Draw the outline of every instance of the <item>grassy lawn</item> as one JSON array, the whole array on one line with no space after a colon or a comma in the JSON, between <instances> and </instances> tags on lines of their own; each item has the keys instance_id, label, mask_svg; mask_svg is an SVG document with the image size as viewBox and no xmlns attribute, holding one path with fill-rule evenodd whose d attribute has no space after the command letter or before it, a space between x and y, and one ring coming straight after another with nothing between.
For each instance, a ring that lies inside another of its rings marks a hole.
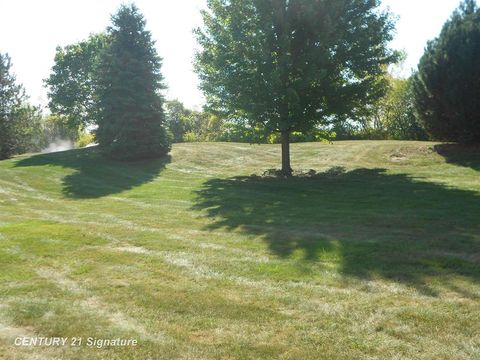
<instances>
[{"instance_id":1,"label":"grassy lawn","mask_svg":"<svg viewBox=\"0 0 480 360\"><path fill-rule=\"evenodd\" d=\"M358 141L329 144L293 144L292 161L295 169L316 169L317 176L280 179L259 176L267 169L279 166L280 146L217 143L175 144L169 158L137 164L108 162L98 157L94 148L43 155L23 156L0 163L0 359L423 359L480 359L480 152L459 150L453 146L422 142ZM96 349L83 345L79 347L17 347L12 344L16 336L47 336L113 338L138 338L138 347Z\"/></svg>"}]
</instances>

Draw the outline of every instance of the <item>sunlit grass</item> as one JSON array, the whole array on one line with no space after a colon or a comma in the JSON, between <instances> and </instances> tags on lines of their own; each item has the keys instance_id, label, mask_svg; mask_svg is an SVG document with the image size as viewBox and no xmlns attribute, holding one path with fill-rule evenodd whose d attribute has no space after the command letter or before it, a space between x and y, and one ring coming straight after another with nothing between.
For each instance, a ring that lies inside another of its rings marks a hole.
<instances>
[{"instance_id":1,"label":"sunlit grass","mask_svg":"<svg viewBox=\"0 0 480 360\"><path fill-rule=\"evenodd\" d=\"M317 171L317 176L280 179L261 176L265 170L278 166L279 146L215 143L174 145L170 158L133 164L107 161L98 156L93 148L53 154L25 156L0 163L0 358L137 359L219 359L236 358L283 359L410 358L435 359L469 359L480 357L480 196L480 161L478 151L418 142L385 142L364 141L329 144L294 144L292 161L295 169ZM140 344L134 348L24 348L12 346L14 337L19 336L109 337L137 338Z\"/></svg>"}]
</instances>

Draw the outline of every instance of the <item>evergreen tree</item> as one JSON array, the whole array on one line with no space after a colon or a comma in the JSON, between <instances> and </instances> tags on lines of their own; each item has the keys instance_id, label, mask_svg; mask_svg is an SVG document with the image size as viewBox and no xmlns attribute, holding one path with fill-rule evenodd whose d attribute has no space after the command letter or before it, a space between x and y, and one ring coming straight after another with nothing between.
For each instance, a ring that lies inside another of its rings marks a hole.
<instances>
[{"instance_id":1,"label":"evergreen tree","mask_svg":"<svg viewBox=\"0 0 480 360\"><path fill-rule=\"evenodd\" d=\"M269 131L282 133L282 171L287 177L291 174L289 145L291 132L307 132L320 124L327 124L333 116L358 114L360 109L380 98L385 92L385 82L383 78L387 65L395 61L398 55L388 49L387 44L392 38L393 24L388 13L378 11L379 1L375 0L218 0L208 0L209 11L203 11L204 27L195 31L202 50L197 54L196 65L210 109L235 118L247 118L254 127L260 124Z\"/></svg>"},{"instance_id":2,"label":"evergreen tree","mask_svg":"<svg viewBox=\"0 0 480 360\"><path fill-rule=\"evenodd\" d=\"M430 135L437 140L450 141L465 143L480 143L480 10L474 0L465 0L445 24L438 38L428 43L424 54L419 63L418 72L414 77L413 86L416 109Z\"/></svg>"},{"instance_id":3,"label":"evergreen tree","mask_svg":"<svg viewBox=\"0 0 480 360\"><path fill-rule=\"evenodd\" d=\"M23 101L26 99L23 87L16 83L16 79L11 70L12 63L10 57L6 54L0 53L0 159L8 158L17 152L19 139L22 130L19 123L17 115Z\"/></svg>"},{"instance_id":4,"label":"evergreen tree","mask_svg":"<svg viewBox=\"0 0 480 360\"><path fill-rule=\"evenodd\" d=\"M145 30L145 20L134 5L124 6L112 17L113 25L107 30L110 41L109 45L102 54L97 71L98 77L98 95L99 107L98 128L96 134L96 138L102 151L108 156L120 159L130 160L160 156L167 153L170 147L166 131L163 126L164 120L164 114L162 109L163 99L159 91L164 88L160 71L162 61L156 52L150 32Z\"/></svg>"}]
</instances>

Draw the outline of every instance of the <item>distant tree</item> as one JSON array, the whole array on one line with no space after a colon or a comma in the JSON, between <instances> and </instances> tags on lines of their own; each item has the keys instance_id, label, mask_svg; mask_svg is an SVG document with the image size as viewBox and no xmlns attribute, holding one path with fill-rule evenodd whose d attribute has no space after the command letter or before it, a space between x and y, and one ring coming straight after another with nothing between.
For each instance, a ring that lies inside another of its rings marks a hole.
<instances>
[{"instance_id":1,"label":"distant tree","mask_svg":"<svg viewBox=\"0 0 480 360\"><path fill-rule=\"evenodd\" d=\"M189 142L214 141L222 141L225 128L225 123L222 118L211 113L202 111L191 111L189 115L186 118L186 127L187 131L183 137L184 141Z\"/></svg>"},{"instance_id":2,"label":"distant tree","mask_svg":"<svg viewBox=\"0 0 480 360\"><path fill-rule=\"evenodd\" d=\"M95 139L93 134L89 132L83 131L85 132L81 132L76 142L75 143L75 147L80 148L82 148L90 145L95 143Z\"/></svg>"},{"instance_id":3,"label":"distant tree","mask_svg":"<svg viewBox=\"0 0 480 360\"><path fill-rule=\"evenodd\" d=\"M102 34L91 35L87 40L83 41L63 47L57 47L51 74L45 82L48 88L49 103L49 107L52 114L60 115L66 117L70 127L75 128L82 128L97 122L98 114L98 106L96 96L96 83L95 72L100 54L108 46L108 35Z\"/></svg>"},{"instance_id":4,"label":"distant tree","mask_svg":"<svg viewBox=\"0 0 480 360\"><path fill-rule=\"evenodd\" d=\"M177 143L184 141L184 134L191 130L188 123L189 117L192 111L186 108L179 100L175 100L165 102L166 112L166 124L168 128L172 135L173 141Z\"/></svg>"},{"instance_id":5,"label":"distant tree","mask_svg":"<svg viewBox=\"0 0 480 360\"><path fill-rule=\"evenodd\" d=\"M22 103L26 101L26 97L22 85L17 84L15 76L12 72L11 68L12 64L9 55L0 53L0 159L5 159L19 152L20 143L23 141L24 123L19 115L19 113Z\"/></svg>"},{"instance_id":6,"label":"distant tree","mask_svg":"<svg viewBox=\"0 0 480 360\"><path fill-rule=\"evenodd\" d=\"M326 124L335 115L349 115L380 98L386 92L383 77L387 65L397 60L397 53L388 49L394 26L388 13L379 11L379 0L315 0L208 0L208 11L203 12L204 28L195 30L202 49L196 56L196 67L210 110L249 120L254 127L258 122L269 131L281 133L282 151L282 173L287 176L291 175L290 156L290 136L293 131L307 132L319 124Z\"/></svg>"},{"instance_id":7,"label":"distant tree","mask_svg":"<svg viewBox=\"0 0 480 360\"><path fill-rule=\"evenodd\" d=\"M438 140L466 143L480 143L480 11L474 0L465 0L445 24L438 38L428 43L424 54L420 61L417 72L414 77L413 85L416 108L428 131L432 137Z\"/></svg>"},{"instance_id":8,"label":"distant tree","mask_svg":"<svg viewBox=\"0 0 480 360\"><path fill-rule=\"evenodd\" d=\"M42 124L45 141L47 145L52 142L63 140L69 140L73 142L77 141L80 136L83 132L77 128L72 127L69 121L68 117L60 115L55 114L51 114L43 118Z\"/></svg>"},{"instance_id":9,"label":"distant tree","mask_svg":"<svg viewBox=\"0 0 480 360\"><path fill-rule=\"evenodd\" d=\"M411 79L397 78L389 74L385 76L388 83L388 89L385 95L371 106L371 113L366 115L366 117L357 120L361 127L355 132L360 138L381 139L412 140L426 140L428 137L422 124L415 111L413 94L412 90Z\"/></svg>"},{"instance_id":10,"label":"distant tree","mask_svg":"<svg viewBox=\"0 0 480 360\"><path fill-rule=\"evenodd\" d=\"M424 140L429 139L424 128L415 111L411 79L390 78L391 85L386 95L381 101L382 112L381 113L381 123L386 133L388 138L399 140Z\"/></svg>"},{"instance_id":11,"label":"distant tree","mask_svg":"<svg viewBox=\"0 0 480 360\"><path fill-rule=\"evenodd\" d=\"M12 115L15 125L15 133L14 137L15 141L15 153L20 154L28 152L37 152L43 149L45 144L44 140L43 115L40 107L32 105L24 101L19 107L17 107Z\"/></svg>"},{"instance_id":12,"label":"distant tree","mask_svg":"<svg viewBox=\"0 0 480 360\"><path fill-rule=\"evenodd\" d=\"M415 111L411 77L407 78L397 77L400 75L395 75L395 70L390 69L384 78L388 85L385 95L373 103L368 105L366 109L358 113L353 117L340 117L336 118L335 124L332 128L338 139L362 139L383 140L387 139L406 140L427 140L428 136L421 121Z\"/></svg>"},{"instance_id":13,"label":"distant tree","mask_svg":"<svg viewBox=\"0 0 480 360\"><path fill-rule=\"evenodd\" d=\"M108 156L121 159L136 159L160 156L168 152L170 147L169 141L164 127L163 99L159 92L164 88L160 71L161 65L161 60L156 51L150 32L145 30L145 21L135 5L123 5L112 18L113 25L108 28L108 35L111 43L102 53L97 72L99 109L98 126L96 138L102 151Z\"/></svg>"},{"instance_id":14,"label":"distant tree","mask_svg":"<svg viewBox=\"0 0 480 360\"><path fill-rule=\"evenodd\" d=\"M269 136L275 134L269 134L265 129L260 123L254 124L253 127L251 122L244 118L230 118L225 121L223 133L221 139L223 141L238 142L249 143L253 144L254 143L260 144L261 143L267 143Z\"/></svg>"}]
</instances>

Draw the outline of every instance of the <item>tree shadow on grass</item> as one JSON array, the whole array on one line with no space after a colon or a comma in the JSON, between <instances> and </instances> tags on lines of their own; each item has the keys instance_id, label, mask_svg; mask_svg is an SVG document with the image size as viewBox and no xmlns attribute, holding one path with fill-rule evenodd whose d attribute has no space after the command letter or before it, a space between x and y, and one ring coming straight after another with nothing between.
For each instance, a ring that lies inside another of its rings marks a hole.
<instances>
[{"instance_id":1,"label":"tree shadow on grass","mask_svg":"<svg viewBox=\"0 0 480 360\"><path fill-rule=\"evenodd\" d=\"M162 158L145 160L134 162L122 162L109 160L101 156L95 147L45 154L35 155L17 162L14 167L41 166L47 165L73 169L77 170L71 174L66 176L63 180L63 191L64 195L70 198L97 198L125 191L151 181L156 178L170 161L170 156L166 156Z\"/></svg>"},{"instance_id":2,"label":"tree shadow on grass","mask_svg":"<svg viewBox=\"0 0 480 360\"><path fill-rule=\"evenodd\" d=\"M448 163L456 164L465 167L469 167L475 170L480 171L480 146L473 147L473 146L468 147L458 144L440 144L434 146L434 150L440 155L444 157Z\"/></svg>"},{"instance_id":3,"label":"tree shadow on grass","mask_svg":"<svg viewBox=\"0 0 480 360\"><path fill-rule=\"evenodd\" d=\"M338 252L341 264L340 270L343 274L367 279L377 276L412 285L428 294L425 278L430 276L461 275L478 281L480 276L480 197L474 192L448 188L432 183L416 181L403 174L392 175L381 169L359 169L348 172L338 168L313 177L301 177L286 179L260 177L256 176L208 180L198 192L194 209L203 211L213 221L207 228L212 229L224 228L263 236L271 252L280 257L288 257L300 251L305 260L321 262L323 258Z\"/></svg>"}]
</instances>

